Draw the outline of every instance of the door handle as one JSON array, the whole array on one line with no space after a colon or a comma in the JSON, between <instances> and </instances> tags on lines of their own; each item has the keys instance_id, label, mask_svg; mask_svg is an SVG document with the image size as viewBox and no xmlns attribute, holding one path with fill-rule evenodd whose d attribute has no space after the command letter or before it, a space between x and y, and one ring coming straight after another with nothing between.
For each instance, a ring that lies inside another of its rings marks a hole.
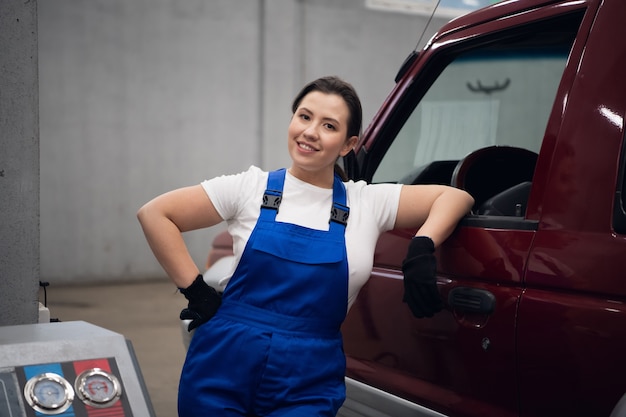
<instances>
[{"instance_id":1,"label":"door handle","mask_svg":"<svg viewBox=\"0 0 626 417\"><path fill-rule=\"evenodd\" d=\"M482 289L467 287L456 287L449 292L448 299L448 303L452 309L470 313L491 314L495 309L496 300L494 295L489 291Z\"/></svg>"}]
</instances>

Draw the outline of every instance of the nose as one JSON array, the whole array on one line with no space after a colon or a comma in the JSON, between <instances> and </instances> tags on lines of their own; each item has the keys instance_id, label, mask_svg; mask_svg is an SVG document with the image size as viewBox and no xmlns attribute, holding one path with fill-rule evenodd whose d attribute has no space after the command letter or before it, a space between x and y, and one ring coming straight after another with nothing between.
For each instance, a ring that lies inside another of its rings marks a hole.
<instances>
[{"instance_id":1,"label":"nose","mask_svg":"<svg viewBox=\"0 0 626 417\"><path fill-rule=\"evenodd\" d=\"M315 140L318 138L318 128L315 124L311 123L304 129L303 133L302 133L304 137L308 139Z\"/></svg>"}]
</instances>

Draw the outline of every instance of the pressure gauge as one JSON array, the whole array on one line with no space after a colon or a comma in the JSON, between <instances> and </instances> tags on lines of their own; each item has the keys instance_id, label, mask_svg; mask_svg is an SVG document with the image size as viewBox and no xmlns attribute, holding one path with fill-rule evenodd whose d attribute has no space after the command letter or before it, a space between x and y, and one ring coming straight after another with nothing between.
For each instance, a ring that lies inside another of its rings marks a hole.
<instances>
[{"instance_id":1,"label":"pressure gauge","mask_svg":"<svg viewBox=\"0 0 626 417\"><path fill-rule=\"evenodd\" d=\"M25 385L24 390L24 395L29 405L35 410L43 414L50 415L54 415L62 413L70 407L74 398L74 391L70 383L61 376L55 373L42 373L29 379Z\"/></svg>"},{"instance_id":2,"label":"pressure gauge","mask_svg":"<svg viewBox=\"0 0 626 417\"><path fill-rule=\"evenodd\" d=\"M94 368L83 371L78 377L75 382L75 388L77 396L85 403L93 407L102 408L110 407L118 401L122 393L122 388L120 383L116 376L105 370L98 368Z\"/></svg>"}]
</instances>

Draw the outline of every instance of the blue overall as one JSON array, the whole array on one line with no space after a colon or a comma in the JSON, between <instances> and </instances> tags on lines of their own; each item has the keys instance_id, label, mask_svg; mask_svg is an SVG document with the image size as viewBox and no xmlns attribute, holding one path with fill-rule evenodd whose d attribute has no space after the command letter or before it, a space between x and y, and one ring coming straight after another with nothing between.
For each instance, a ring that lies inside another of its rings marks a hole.
<instances>
[{"instance_id":1,"label":"blue overall","mask_svg":"<svg viewBox=\"0 0 626 417\"><path fill-rule=\"evenodd\" d=\"M340 327L347 312L348 266L344 234L348 212L344 185L337 176L334 181L331 219L328 232L275 221L282 196L285 169L270 173L259 218L246 246L241 259L224 293L221 307L211 320L197 329L190 344L179 387L179 417L220 416L335 416L345 398L344 372L345 364Z\"/></svg>"}]
</instances>

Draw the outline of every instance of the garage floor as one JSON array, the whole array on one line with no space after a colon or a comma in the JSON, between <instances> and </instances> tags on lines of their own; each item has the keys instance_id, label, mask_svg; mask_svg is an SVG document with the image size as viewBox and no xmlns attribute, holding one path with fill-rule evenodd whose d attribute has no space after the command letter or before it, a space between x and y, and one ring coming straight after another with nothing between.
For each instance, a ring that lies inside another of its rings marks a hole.
<instances>
[{"instance_id":1,"label":"garage floor","mask_svg":"<svg viewBox=\"0 0 626 417\"><path fill-rule=\"evenodd\" d=\"M52 284L47 288L47 305L50 310L51 318L57 318L63 322L80 320L122 334L132 343L157 417L173 417L177 415L176 406L178 381L185 354L178 317L179 311L187 305L183 296L175 291L175 285L164 279L159 281L124 284L90 285L81 286L75 285L59 286ZM40 294L40 301L44 302L43 289Z\"/></svg>"}]
</instances>

